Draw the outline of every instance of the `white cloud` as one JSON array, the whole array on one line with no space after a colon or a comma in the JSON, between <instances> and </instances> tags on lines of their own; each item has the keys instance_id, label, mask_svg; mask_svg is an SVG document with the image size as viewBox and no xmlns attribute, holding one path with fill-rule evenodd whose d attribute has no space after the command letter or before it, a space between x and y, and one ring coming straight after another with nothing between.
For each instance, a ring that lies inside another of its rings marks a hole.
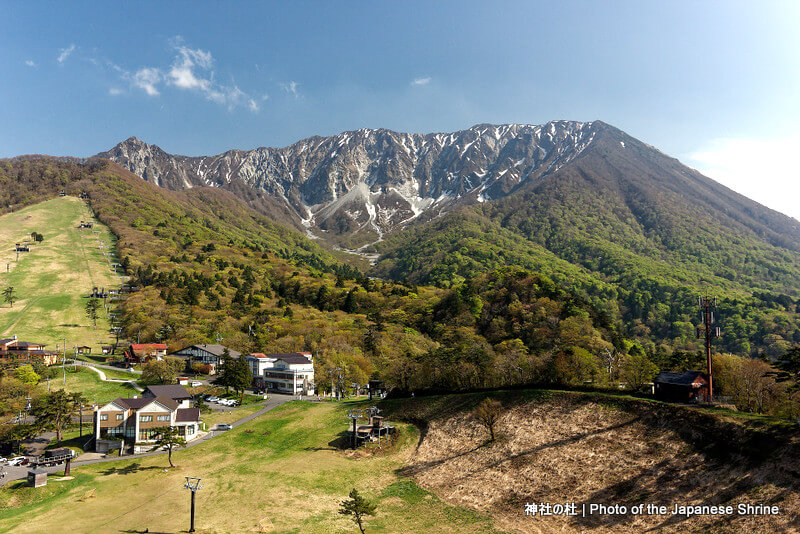
<instances>
[{"instance_id":1,"label":"white cloud","mask_svg":"<svg viewBox=\"0 0 800 534\"><path fill-rule=\"evenodd\" d=\"M411 83L412 86L421 86L426 85L431 82L432 78L430 77L421 77L419 78L415 78Z\"/></svg>"},{"instance_id":2,"label":"white cloud","mask_svg":"<svg viewBox=\"0 0 800 534\"><path fill-rule=\"evenodd\" d=\"M291 81L289 82L280 84L283 90L288 94L292 96L297 100L300 96L298 89L299 85L297 81Z\"/></svg>"},{"instance_id":3,"label":"white cloud","mask_svg":"<svg viewBox=\"0 0 800 534\"><path fill-rule=\"evenodd\" d=\"M27 66L32 67L36 67L36 65L34 61L32 60L26 60L25 63Z\"/></svg>"},{"instance_id":4,"label":"white cloud","mask_svg":"<svg viewBox=\"0 0 800 534\"><path fill-rule=\"evenodd\" d=\"M162 77L160 71L155 68L141 68L133 75L133 84L142 89L150 96L156 96L160 94L156 86L161 81Z\"/></svg>"},{"instance_id":5,"label":"white cloud","mask_svg":"<svg viewBox=\"0 0 800 534\"><path fill-rule=\"evenodd\" d=\"M736 191L764 205L800 220L800 205L797 201L800 196L800 173L797 169L795 153L800 145L800 135L780 138L766 139L722 138L712 140L696 151L688 155L688 163L702 173Z\"/></svg>"},{"instance_id":6,"label":"white cloud","mask_svg":"<svg viewBox=\"0 0 800 534\"><path fill-rule=\"evenodd\" d=\"M187 47L183 43L182 38L176 37L170 41L170 49L173 53L172 62L167 67L146 66L132 72L109 60L103 60L103 66L117 73L119 77L133 87L139 88L151 96L159 96L162 92L172 88L182 91L189 91L202 96L207 100L225 106L230 110L241 106L255 113L261 110L257 98L241 90L232 80L230 84L219 83L215 80L214 59L211 52ZM112 87L108 93L115 96L125 93L121 88ZM265 94L261 99L267 99Z\"/></svg>"},{"instance_id":7,"label":"white cloud","mask_svg":"<svg viewBox=\"0 0 800 534\"><path fill-rule=\"evenodd\" d=\"M192 49L182 44L182 39L176 37L173 41L173 46L177 54L164 78L168 84L182 90L194 91L204 95L207 100L227 106L230 111L239 106L247 107L252 112L258 112L260 107L254 99L235 85L226 85L215 82L214 59L210 52L199 49Z\"/></svg>"},{"instance_id":8,"label":"white cloud","mask_svg":"<svg viewBox=\"0 0 800 534\"><path fill-rule=\"evenodd\" d=\"M195 73L195 69L204 70L210 70L212 66L213 60L210 53L199 49L195 50L182 46L175 46L178 53L168 74L172 85L182 89L195 90L211 93L211 80L199 76Z\"/></svg>"},{"instance_id":9,"label":"white cloud","mask_svg":"<svg viewBox=\"0 0 800 534\"><path fill-rule=\"evenodd\" d=\"M68 47L59 50L59 54L57 58L58 63L62 63L74 52L76 48L76 44L72 44Z\"/></svg>"}]
</instances>

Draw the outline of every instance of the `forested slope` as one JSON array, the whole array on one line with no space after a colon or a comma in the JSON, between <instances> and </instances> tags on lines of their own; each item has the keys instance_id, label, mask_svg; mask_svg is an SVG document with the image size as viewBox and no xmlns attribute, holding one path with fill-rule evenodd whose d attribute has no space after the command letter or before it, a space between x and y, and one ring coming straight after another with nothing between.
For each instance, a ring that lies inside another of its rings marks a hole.
<instances>
[{"instance_id":1,"label":"forested slope","mask_svg":"<svg viewBox=\"0 0 800 534\"><path fill-rule=\"evenodd\" d=\"M742 354L779 356L793 343L800 342L800 331L797 311L800 274L800 223L748 200L611 127L574 161L498 200L465 207L442 218L415 225L377 245L381 258L371 272L375 275L444 287L502 265L517 265L535 269L568 286L596 306L606 309L625 335L652 343L651 351L693 348L692 330L697 321L696 298L699 293L719 296L723 349Z\"/></svg>"}]
</instances>

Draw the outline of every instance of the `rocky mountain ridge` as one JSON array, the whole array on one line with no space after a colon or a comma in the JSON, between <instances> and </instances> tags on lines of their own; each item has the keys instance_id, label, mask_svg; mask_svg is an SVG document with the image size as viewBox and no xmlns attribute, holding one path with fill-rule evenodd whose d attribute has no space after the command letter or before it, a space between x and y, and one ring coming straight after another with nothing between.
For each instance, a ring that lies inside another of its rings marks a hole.
<instances>
[{"instance_id":1,"label":"rocky mountain ridge","mask_svg":"<svg viewBox=\"0 0 800 534\"><path fill-rule=\"evenodd\" d=\"M601 134L632 140L622 132L601 122L552 121L542 125L478 125L455 133L421 134L400 133L384 129L361 129L327 137L310 137L283 148L258 148L251 150L231 150L219 155L194 157L169 154L160 148L132 137L99 156L111 159L149 182L174 190L208 186L251 191L269 197L283 209L284 222L305 230L309 235L354 249L381 240L383 235L423 216L434 217L459 205L504 197L523 184L553 172L578 157Z\"/></svg>"}]
</instances>

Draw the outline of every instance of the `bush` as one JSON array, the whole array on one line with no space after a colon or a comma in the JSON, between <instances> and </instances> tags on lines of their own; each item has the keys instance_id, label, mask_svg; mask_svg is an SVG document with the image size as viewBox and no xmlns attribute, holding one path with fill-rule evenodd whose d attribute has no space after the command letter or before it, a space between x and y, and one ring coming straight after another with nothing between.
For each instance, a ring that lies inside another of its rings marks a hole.
<instances>
[{"instance_id":1,"label":"bush","mask_svg":"<svg viewBox=\"0 0 800 534\"><path fill-rule=\"evenodd\" d=\"M195 372L199 374L206 375L210 375L212 367L208 364L198 363L200 362L196 362L191 364L191 369Z\"/></svg>"}]
</instances>

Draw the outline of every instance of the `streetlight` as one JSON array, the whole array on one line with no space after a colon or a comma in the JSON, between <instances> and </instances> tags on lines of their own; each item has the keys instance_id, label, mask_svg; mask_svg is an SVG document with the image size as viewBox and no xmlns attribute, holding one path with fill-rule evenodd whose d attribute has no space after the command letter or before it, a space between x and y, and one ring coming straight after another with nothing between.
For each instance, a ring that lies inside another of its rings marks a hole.
<instances>
[{"instance_id":1,"label":"streetlight","mask_svg":"<svg viewBox=\"0 0 800 534\"><path fill-rule=\"evenodd\" d=\"M183 488L191 490L191 517L190 528L188 532L195 532L195 527L194 529L195 521L194 522L195 514L195 497L196 491L203 487L200 483L201 479L192 477L186 477L186 483Z\"/></svg>"}]
</instances>

